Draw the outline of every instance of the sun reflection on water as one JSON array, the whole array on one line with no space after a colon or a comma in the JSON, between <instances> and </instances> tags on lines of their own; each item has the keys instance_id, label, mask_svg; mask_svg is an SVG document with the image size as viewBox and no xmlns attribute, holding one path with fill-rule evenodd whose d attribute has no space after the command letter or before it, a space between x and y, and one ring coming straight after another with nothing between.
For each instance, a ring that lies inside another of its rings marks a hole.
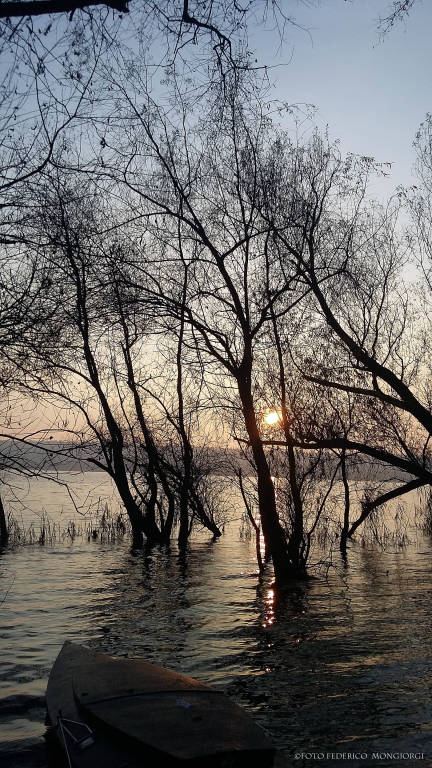
<instances>
[{"instance_id":1,"label":"sun reflection on water","mask_svg":"<svg viewBox=\"0 0 432 768\"><path fill-rule=\"evenodd\" d=\"M265 600L265 612L262 624L263 628L269 627L274 623L275 617L274 609L275 603L275 593L273 588L269 588L266 595Z\"/></svg>"}]
</instances>

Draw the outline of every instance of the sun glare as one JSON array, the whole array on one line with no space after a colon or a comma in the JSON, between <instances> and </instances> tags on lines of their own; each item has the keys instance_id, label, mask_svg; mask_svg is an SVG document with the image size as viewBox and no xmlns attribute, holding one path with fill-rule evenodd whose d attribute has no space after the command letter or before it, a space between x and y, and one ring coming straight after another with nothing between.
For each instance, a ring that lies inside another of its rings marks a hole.
<instances>
[{"instance_id":1,"label":"sun glare","mask_svg":"<svg viewBox=\"0 0 432 768\"><path fill-rule=\"evenodd\" d=\"M264 420L266 424L270 425L274 425L278 423L280 420L280 414L277 412L273 411L268 413L264 416Z\"/></svg>"}]
</instances>

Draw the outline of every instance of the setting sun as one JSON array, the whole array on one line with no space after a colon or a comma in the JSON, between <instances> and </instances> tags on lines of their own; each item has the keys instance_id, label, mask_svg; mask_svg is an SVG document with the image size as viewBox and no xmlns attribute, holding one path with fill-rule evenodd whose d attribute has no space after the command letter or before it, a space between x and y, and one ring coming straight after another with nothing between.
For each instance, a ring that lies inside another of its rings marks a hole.
<instances>
[{"instance_id":1,"label":"setting sun","mask_svg":"<svg viewBox=\"0 0 432 768\"><path fill-rule=\"evenodd\" d=\"M264 420L266 424L270 425L274 425L278 423L280 421L281 417L279 413L275 411L273 411L268 413L264 416Z\"/></svg>"}]
</instances>

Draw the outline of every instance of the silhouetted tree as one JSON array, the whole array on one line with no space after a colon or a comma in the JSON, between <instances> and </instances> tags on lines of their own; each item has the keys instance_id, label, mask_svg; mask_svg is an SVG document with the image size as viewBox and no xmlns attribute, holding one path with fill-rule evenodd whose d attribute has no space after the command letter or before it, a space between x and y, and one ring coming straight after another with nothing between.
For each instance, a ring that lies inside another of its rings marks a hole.
<instances>
[{"instance_id":1,"label":"silhouetted tree","mask_svg":"<svg viewBox=\"0 0 432 768\"><path fill-rule=\"evenodd\" d=\"M309 347L303 364L297 361L306 381L319 388L340 394L340 414L346 413L347 397L357 402L349 436L346 432L347 416L338 423L326 418L310 418L306 428L297 430L295 445L306 450L327 449L360 453L388 466L402 470L414 478L364 504L360 517L351 524L346 536L351 536L372 510L387 501L432 482L429 445L432 425L429 384L424 380L422 366L424 343L415 320L415 299L403 285L402 274L410 244L398 232L398 205L381 210L376 206L372 209L366 197L368 176L372 169L369 159L342 158L335 147L315 135L307 147L292 147L287 139L273 144L262 167L258 206L266 224L271 230L283 268L297 269L298 277L313 298L316 317L313 327L304 330L304 348Z\"/></svg>"},{"instance_id":2,"label":"silhouetted tree","mask_svg":"<svg viewBox=\"0 0 432 768\"><path fill-rule=\"evenodd\" d=\"M126 238L108 235L104 221L108 209L98 203L98 188L62 177L56 171L44 184L28 188L35 205L33 215L23 228L24 247L50 266L51 293L56 311L47 320L47 328L55 328L51 345L40 352L37 338L30 346L26 374L30 391L51 402L53 408L70 407L82 425L71 430L76 439L69 449L111 476L131 522L134 544L140 545L144 536L149 543L168 542L178 514L177 491L181 482L180 459L166 429L175 430L181 449L189 438L186 432L181 380L174 389L182 403L182 417L166 408L163 397L151 391L145 347L152 339L152 310L148 315L144 303L136 303L136 287L127 281L126 259L123 254L132 250ZM216 536L220 533L212 514L201 501L199 491L190 478L188 485L188 508L196 519ZM162 424L158 426L154 410L152 416L149 402L163 407ZM193 450L189 440L188 478L192 472ZM191 531L191 519L188 515L188 530L182 532L184 542Z\"/></svg>"},{"instance_id":3,"label":"silhouetted tree","mask_svg":"<svg viewBox=\"0 0 432 768\"><path fill-rule=\"evenodd\" d=\"M141 112L123 89L124 109L129 105L128 123L135 137L133 154L121 145L120 136L110 138L110 143L118 147L117 161L112 156L110 173L129 189L131 210L138 217L151 221L136 279L144 302L152 303L184 323L210 367L224 374L237 394L256 469L261 524L267 551L272 556L277 582L305 575L305 564L293 554L298 545L289 546L295 527L288 536L278 517L273 484L261 433L261 418L256 405L255 382L255 361L265 328L290 311L291 303L298 303L297 282L286 269L282 274L273 249L270 230L263 222L253 198L247 196L254 183L254 163L267 129L266 120L257 110L252 119L237 100L235 90L214 115L212 128L208 122L184 133L184 142L156 112ZM180 281L187 266L187 285ZM126 152L128 161L122 165Z\"/></svg>"},{"instance_id":4,"label":"silhouetted tree","mask_svg":"<svg viewBox=\"0 0 432 768\"><path fill-rule=\"evenodd\" d=\"M23 372L28 356L28 349L36 340L41 350L50 344L50 331L46 330L45 321L52 311L46 300L50 282L46 264L38 263L32 258L27 258L17 246L2 251L0 258L0 407L2 425L0 429L0 467L3 476L2 484L7 482L5 475L12 473L28 474L38 476L44 467L44 460L40 460L36 465L26 461L26 447L18 438L27 431L35 431L34 419L31 414L31 393L28 392ZM0 544L6 544L8 537L8 533L4 506L0 501Z\"/></svg>"}]
</instances>

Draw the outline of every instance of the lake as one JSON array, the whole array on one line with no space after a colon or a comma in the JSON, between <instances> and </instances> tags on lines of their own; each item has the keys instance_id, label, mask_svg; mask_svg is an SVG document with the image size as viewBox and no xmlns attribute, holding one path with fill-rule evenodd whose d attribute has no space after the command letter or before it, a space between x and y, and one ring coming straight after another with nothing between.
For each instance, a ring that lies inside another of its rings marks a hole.
<instances>
[{"instance_id":1,"label":"lake","mask_svg":"<svg viewBox=\"0 0 432 768\"><path fill-rule=\"evenodd\" d=\"M0 698L0 766L10 768L39 768L48 766L44 740L44 696L49 670L64 640L73 640L115 655L136 655L192 676L223 690L250 713L266 730L278 748L276 766L408 766L432 765L432 540L411 528L408 546L389 545L385 551L373 544L351 546L346 567L335 549L331 566L320 570L312 582L291 588L276 600L269 576L258 584L254 541L239 535L239 520L227 524L225 534L215 543L202 536L192 542L186 558L180 557L174 545L170 553L158 548L146 553L131 553L128 542L66 535L50 545L31 544L4 550L0 556L1 645ZM11 497L15 515L27 526L43 510L66 531L69 519L84 530L88 523L73 508L64 487L39 479L26 485L21 479ZM83 506L92 504L93 513L111 499L112 490L102 473L88 472L73 479ZM22 510L19 499L29 506Z\"/></svg>"}]
</instances>

